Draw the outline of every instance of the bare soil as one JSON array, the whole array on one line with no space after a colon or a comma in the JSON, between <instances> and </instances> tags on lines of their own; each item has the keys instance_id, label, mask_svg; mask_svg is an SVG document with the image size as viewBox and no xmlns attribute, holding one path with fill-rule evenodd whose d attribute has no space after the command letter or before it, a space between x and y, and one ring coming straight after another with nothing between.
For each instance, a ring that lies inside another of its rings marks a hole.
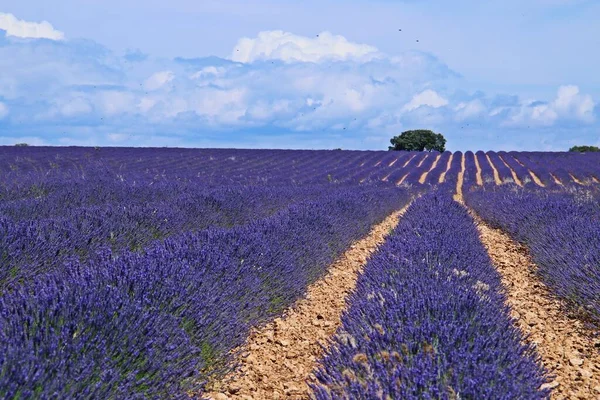
<instances>
[{"instance_id":1,"label":"bare soil","mask_svg":"<svg viewBox=\"0 0 600 400\"><path fill-rule=\"evenodd\" d=\"M550 174L554 180L556 184L560 185L564 185L563 184L556 176L551 173Z\"/></svg>"},{"instance_id":2,"label":"bare soil","mask_svg":"<svg viewBox=\"0 0 600 400\"><path fill-rule=\"evenodd\" d=\"M494 178L496 185L500 185L502 184L502 180L501 180L498 172L495 166L491 160L488 154L486 154L486 158L489 164L493 171Z\"/></svg>"},{"instance_id":3,"label":"bare soil","mask_svg":"<svg viewBox=\"0 0 600 400\"><path fill-rule=\"evenodd\" d=\"M474 158L474 160L476 168L476 181L477 185L481 186L483 185L482 174L481 168L479 162L477 155L475 153Z\"/></svg>"},{"instance_id":4,"label":"bare soil","mask_svg":"<svg viewBox=\"0 0 600 400\"><path fill-rule=\"evenodd\" d=\"M305 399L309 397L308 379L315 379L311 375L322 352L322 345L326 345L341 324L340 318L346 306L347 296L354 290L357 279L369 257L385 239L397 223L408 206L388 216L382 223L375 226L368 235L351 246L349 250L330 267L326 276L309 287L305 298L301 299L281 317L251 332L247 341L242 347L238 366L220 381L210 383L208 393L204 395L216 400L233 399Z\"/></svg>"},{"instance_id":5,"label":"bare soil","mask_svg":"<svg viewBox=\"0 0 600 400\"><path fill-rule=\"evenodd\" d=\"M438 154L435 159L428 171L424 172L421 176L419 180L419 183L423 184L425 181L428 175L437 165L441 156L441 154Z\"/></svg>"},{"instance_id":6,"label":"bare soil","mask_svg":"<svg viewBox=\"0 0 600 400\"><path fill-rule=\"evenodd\" d=\"M533 171L529 170L528 171L528 172L532 178L532 179L537 185L541 187L545 187L545 185Z\"/></svg>"},{"instance_id":7,"label":"bare soil","mask_svg":"<svg viewBox=\"0 0 600 400\"><path fill-rule=\"evenodd\" d=\"M516 324L527 336L527 341L534 344L544 365L555 377L552 382L543 385L552 389L552 399L600 399L600 338L597 333L584 328L583 323L566 312L562 304L552 296L548 289L539 279L535 273L537 267L532 261L527 249L514 241L506 234L499 230L492 229L478 219L478 226L482 241L501 276L503 285L505 287L512 316L516 319Z\"/></svg>"},{"instance_id":8,"label":"bare soil","mask_svg":"<svg viewBox=\"0 0 600 400\"><path fill-rule=\"evenodd\" d=\"M584 184L583 182L573 175L574 174L569 173L569 175L574 182L578 184L583 186Z\"/></svg>"},{"instance_id":9,"label":"bare soil","mask_svg":"<svg viewBox=\"0 0 600 400\"><path fill-rule=\"evenodd\" d=\"M463 189L464 176L466 165L466 159L464 154L462 155L461 164L461 170L458 175L457 180L456 192L454 196L453 196L455 201L457 201L462 204L464 202L463 199L463 194L462 187Z\"/></svg>"},{"instance_id":10,"label":"bare soil","mask_svg":"<svg viewBox=\"0 0 600 400\"><path fill-rule=\"evenodd\" d=\"M504 159L501 155L498 156L504 165L510 170L511 174L512 177L515 183L519 186L523 186L523 184L519 178L518 177L516 173Z\"/></svg>"},{"instance_id":11,"label":"bare soil","mask_svg":"<svg viewBox=\"0 0 600 400\"><path fill-rule=\"evenodd\" d=\"M446 170L441 173L439 179L438 183L443 183L445 180L445 176L448 170L449 170L453 159L454 153L451 153L447 163Z\"/></svg>"}]
</instances>

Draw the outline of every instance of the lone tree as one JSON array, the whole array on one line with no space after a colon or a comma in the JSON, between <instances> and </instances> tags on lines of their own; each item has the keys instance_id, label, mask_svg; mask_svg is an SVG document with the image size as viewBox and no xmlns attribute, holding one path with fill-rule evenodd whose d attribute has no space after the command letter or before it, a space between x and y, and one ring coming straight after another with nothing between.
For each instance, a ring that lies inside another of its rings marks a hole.
<instances>
[{"instance_id":1,"label":"lone tree","mask_svg":"<svg viewBox=\"0 0 600 400\"><path fill-rule=\"evenodd\" d=\"M581 146L574 146L569 149L569 152L600 152L600 148L596 146L590 146L585 145Z\"/></svg>"},{"instance_id":2,"label":"lone tree","mask_svg":"<svg viewBox=\"0 0 600 400\"><path fill-rule=\"evenodd\" d=\"M444 153L446 141L442 134L437 134L430 130L407 130L409 131L402 132L401 135L393 137L390 141L393 146L389 146L388 150L420 151L428 150L427 151L437 150Z\"/></svg>"}]
</instances>

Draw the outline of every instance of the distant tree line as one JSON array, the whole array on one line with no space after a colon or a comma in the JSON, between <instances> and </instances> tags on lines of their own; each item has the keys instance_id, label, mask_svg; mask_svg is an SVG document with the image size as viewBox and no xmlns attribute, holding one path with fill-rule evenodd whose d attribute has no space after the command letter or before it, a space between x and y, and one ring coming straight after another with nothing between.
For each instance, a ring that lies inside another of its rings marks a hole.
<instances>
[{"instance_id":1,"label":"distant tree line","mask_svg":"<svg viewBox=\"0 0 600 400\"><path fill-rule=\"evenodd\" d=\"M600 148L596 146L592 146L585 145L581 146L574 146L569 149L569 152L600 152Z\"/></svg>"}]
</instances>

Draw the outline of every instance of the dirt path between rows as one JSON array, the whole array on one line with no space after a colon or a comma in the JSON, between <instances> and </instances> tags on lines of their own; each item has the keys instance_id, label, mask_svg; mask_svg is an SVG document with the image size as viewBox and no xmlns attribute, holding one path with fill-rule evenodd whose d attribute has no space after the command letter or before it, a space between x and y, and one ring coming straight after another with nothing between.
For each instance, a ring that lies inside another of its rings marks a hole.
<instances>
[{"instance_id":1,"label":"dirt path between rows","mask_svg":"<svg viewBox=\"0 0 600 400\"><path fill-rule=\"evenodd\" d=\"M461 170L458 174L457 181L456 192L454 196L454 200L459 202L459 203L463 204L463 194L462 187L463 189L464 176L466 164L465 160L465 156L463 153L461 161Z\"/></svg>"},{"instance_id":2,"label":"dirt path between rows","mask_svg":"<svg viewBox=\"0 0 600 400\"><path fill-rule=\"evenodd\" d=\"M442 154L438 154L435 159L428 171L424 172L421 176L419 180L419 183L423 184L425 181L428 175L437 165L440 159L441 155Z\"/></svg>"},{"instance_id":3,"label":"dirt path between rows","mask_svg":"<svg viewBox=\"0 0 600 400\"><path fill-rule=\"evenodd\" d=\"M498 157L502 162L509 170L514 181L517 185L522 187L524 185L523 184L516 173L510 165L506 162L502 156L498 155Z\"/></svg>"},{"instance_id":4,"label":"dirt path between rows","mask_svg":"<svg viewBox=\"0 0 600 400\"><path fill-rule=\"evenodd\" d=\"M492 161L488 154L486 154L486 158L489 164L493 171L493 174L496 185L500 185L502 184L502 180L500 178L498 171Z\"/></svg>"},{"instance_id":5,"label":"dirt path between rows","mask_svg":"<svg viewBox=\"0 0 600 400\"><path fill-rule=\"evenodd\" d=\"M600 338L593 339L591 331L585 329L581 321L568 317L559 301L554 299L547 288L538 278L535 273L537 267L532 261L527 249L514 241L502 231L490 228L475 216L482 241L501 276L503 285L507 294L507 302L519 328L528 336L527 340L535 345L545 367L555 378L551 383L543 385L552 389L552 399L600 399Z\"/></svg>"},{"instance_id":6,"label":"dirt path between rows","mask_svg":"<svg viewBox=\"0 0 600 400\"><path fill-rule=\"evenodd\" d=\"M569 175L574 182L582 186L584 186L584 183L572 174L570 172Z\"/></svg>"},{"instance_id":7,"label":"dirt path between rows","mask_svg":"<svg viewBox=\"0 0 600 400\"><path fill-rule=\"evenodd\" d=\"M554 179L555 183L562 186L563 184L554 174L550 173L551 177Z\"/></svg>"},{"instance_id":8,"label":"dirt path between rows","mask_svg":"<svg viewBox=\"0 0 600 400\"><path fill-rule=\"evenodd\" d=\"M454 153L451 153L446 166L446 170L441 173L439 177L438 183L444 183L447 172L450 169L451 165L454 155Z\"/></svg>"},{"instance_id":9,"label":"dirt path between rows","mask_svg":"<svg viewBox=\"0 0 600 400\"><path fill-rule=\"evenodd\" d=\"M546 186L533 171L528 169L528 172L529 174L532 178L534 182L535 183L539 186L541 187L545 187Z\"/></svg>"},{"instance_id":10,"label":"dirt path between rows","mask_svg":"<svg viewBox=\"0 0 600 400\"><path fill-rule=\"evenodd\" d=\"M481 167L480 166L478 158L476 154L474 154L474 161L476 169L476 181L477 185L482 186L483 184Z\"/></svg>"},{"instance_id":11,"label":"dirt path between rows","mask_svg":"<svg viewBox=\"0 0 600 400\"><path fill-rule=\"evenodd\" d=\"M382 222L374 227L368 235L351 246L349 250L330 267L326 276L309 287L305 298L301 299L281 317L264 326L252 331L246 343L242 348L240 364L234 371L218 382L213 382L210 386L210 391L203 396L216 400L227 399L305 399L309 397L309 389L305 381L310 378L322 351L321 345L326 344L341 324L340 318L346 306L346 297L354 290L358 276L362 271L368 257L384 242L385 238L398 223L407 206L401 210L393 213Z\"/></svg>"}]
</instances>

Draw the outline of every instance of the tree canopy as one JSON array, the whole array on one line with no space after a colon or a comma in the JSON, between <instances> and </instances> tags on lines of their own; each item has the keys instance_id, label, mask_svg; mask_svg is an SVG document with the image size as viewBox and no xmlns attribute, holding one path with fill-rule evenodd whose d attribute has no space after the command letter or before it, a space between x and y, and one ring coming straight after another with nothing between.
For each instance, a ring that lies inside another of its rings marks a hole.
<instances>
[{"instance_id":1,"label":"tree canopy","mask_svg":"<svg viewBox=\"0 0 600 400\"><path fill-rule=\"evenodd\" d=\"M574 146L569 149L569 152L600 152L600 148L596 146L592 146L585 145L581 146Z\"/></svg>"},{"instance_id":2,"label":"tree canopy","mask_svg":"<svg viewBox=\"0 0 600 400\"><path fill-rule=\"evenodd\" d=\"M393 137L390 142L393 146L389 146L388 150L421 151L430 151L435 150L441 152L445 151L446 140L442 134L437 133L437 134L430 130L418 129L420 130L409 130L401 133L401 135Z\"/></svg>"}]
</instances>

